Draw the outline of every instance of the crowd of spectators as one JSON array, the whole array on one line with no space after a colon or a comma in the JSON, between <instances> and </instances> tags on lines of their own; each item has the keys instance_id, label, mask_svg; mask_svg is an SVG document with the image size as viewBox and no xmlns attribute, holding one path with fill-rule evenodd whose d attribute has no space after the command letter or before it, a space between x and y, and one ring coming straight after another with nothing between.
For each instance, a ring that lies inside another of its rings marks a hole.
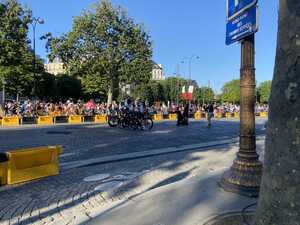
<instances>
[{"instance_id":1,"label":"crowd of spectators","mask_svg":"<svg viewBox=\"0 0 300 225\"><path fill-rule=\"evenodd\" d=\"M214 114L219 113L224 114L229 113L233 114L234 113L239 113L240 111L240 105L236 104L227 103L221 104L215 103L214 106ZM177 107L181 108L181 109L185 106L182 104L178 106L176 104L172 104L168 107L165 103L160 106L155 108L157 113L161 113L165 115L171 112L176 112ZM206 104L191 104L190 109L190 114L193 114L197 112L204 112L208 105ZM266 104L256 104L255 107L255 114L258 114L262 112L268 112L268 105Z\"/></svg>"},{"instance_id":2,"label":"crowd of spectators","mask_svg":"<svg viewBox=\"0 0 300 225\"><path fill-rule=\"evenodd\" d=\"M107 107L106 103L97 103L92 99L85 103L82 100L74 101L70 99L64 102L63 101L57 102L35 101L27 100L23 102L8 101L4 104L4 108L2 110L2 115L0 109L0 116L11 116L29 117L48 116L62 116L79 115L92 116L98 114L105 114Z\"/></svg>"},{"instance_id":3,"label":"crowd of spectators","mask_svg":"<svg viewBox=\"0 0 300 225\"><path fill-rule=\"evenodd\" d=\"M9 116L29 117L48 116L63 116L78 115L91 116L103 114L107 113L108 107L106 103L96 102L92 99L87 102L83 102L82 100L75 101L71 99L64 102L63 101L57 102L35 101L28 100L21 102L11 100L5 102L4 107L2 105L0 108L0 117ZM148 105L145 106L150 114L154 114L159 113L164 115L168 115L170 113L175 113L178 109L184 108L184 104L177 105L174 103L164 104L166 103L158 103L150 106ZM223 104L218 104L214 104L215 113L234 113L240 111L240 106L236 104L231 104L227 103ZM191 104L189 113L192 114L198 112L205 112L206 104ZM257 104L255 108L255 113L266 112L268 111L268 105L263 105Z\"/></svg>"}]
</instances>

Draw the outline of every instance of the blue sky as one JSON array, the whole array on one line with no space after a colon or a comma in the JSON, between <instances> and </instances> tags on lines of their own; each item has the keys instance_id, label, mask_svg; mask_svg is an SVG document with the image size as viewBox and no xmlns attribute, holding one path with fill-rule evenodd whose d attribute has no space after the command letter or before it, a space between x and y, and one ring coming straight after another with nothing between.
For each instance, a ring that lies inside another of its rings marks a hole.
<instances>
[{"instance_id":1,"label":"blue sky","mask_svg":"<svg viewBox=\"0 0 300 225\"><path fill-rule=\"evenodd\" d=\"M226 20L225 11L225 0L208 1L200 0L190 0L186 1L172 0L112 0L113 4L117 4L122 6L127 9L129 14L138 23L143 23L147 30L150 34L153 41L154 53L153 59L158 63L162 64L166 75L173 75L176 71L176 65L180 62L180 72L186 77L188 77L188 63L181 64L182 59L189 58L193 54L200 56L199 60L193 60L192 67L192 78L196 80L201 86L210 84L214 89L219 90L225 82L235 78L239 78L240 62L240 44L235 44L231 46L225 46L225 24ZM80 14L82 10L89 6L97 0L21 0L20 2L27 5L33 10L34 16L41 16L45 21L45 25L40 25L37 29L37 36L40 36L47 32L51 32L54 36L70 31L72 24L72 18ZM259 0L260 14L260 29L256 36L256 78L258 82L272 79L274 65L276 44L278 1ZM45 43L38 40L37 47L37 53L46 59Z\"/></svg>"}]
</instances>

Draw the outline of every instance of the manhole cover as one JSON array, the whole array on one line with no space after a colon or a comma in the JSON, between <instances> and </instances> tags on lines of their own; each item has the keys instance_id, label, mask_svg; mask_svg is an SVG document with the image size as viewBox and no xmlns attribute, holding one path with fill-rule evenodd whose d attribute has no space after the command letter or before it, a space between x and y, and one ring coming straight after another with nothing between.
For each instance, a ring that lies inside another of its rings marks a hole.
<instances>
[{"instance_id":1,"label":"manhole cover","mask_svg":"<svg viewBox=\"0 0 300 225\"><path fill-rule=\"evenodd\" d=\"M67 135L71 134L71 132L65 131L48 131L47 134L54 135Z\"/></svg>"},{"instance_id":2,"label":"manhole cover","mask_svg":"<svg viewBox=\"0 0 300 225\"><path fill-rule=\"evenodd\" d=\"M100 191L105 192L115 190L117 188L121 187L123 184L123 182L117 181L113 181L105 183L104 183L94 188L96 189L93 190L98 191Z\"/></svg>"},{"instance_id":3,"label":"manhole cover","mask_svg":"<svg viewBox=\"0 0 300 225\"><path fill-rule=\"evenodd\" d=\"M90 182L101 181L106 179L110 177L110 174L99 174L91 176L84 178L85 183L86 182Z\"/></svg>"}]
</instances>

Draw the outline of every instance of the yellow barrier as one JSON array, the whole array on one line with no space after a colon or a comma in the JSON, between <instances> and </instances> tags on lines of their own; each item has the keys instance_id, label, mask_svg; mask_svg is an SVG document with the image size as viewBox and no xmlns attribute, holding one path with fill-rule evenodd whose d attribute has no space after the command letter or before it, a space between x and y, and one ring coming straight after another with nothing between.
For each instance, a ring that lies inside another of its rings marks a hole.
<instances>
[{"instance_id":1,"label":"yellow barrier","mask_svg":"<svg viewBox=\"0 0 300 225\"><path fill-rule=\"evenodd\" d=\"M2 117L1 125L4 126L18 126L20 125L19 118L20 117L4 117L3 119Z\"/></svg>"},{"instance_id":2,"label":"yellow barrier","mask_svg":"<svg viewBox=\"0 0 300 225\"><path fill-rule=\"evenodd\" d=\"M200 120L201 118L201 112L196 112L194 115L194 117L196 120Z\"/></svg>"},{"instance_id":3,"label":"yellow barrier","mask_svg":"<svg viewBox=\"0 0 300 225\"><path fill-rule=\"evenodd\" d=\"M54 121L53 123L53 117L51 116L41 116L39 117L38 118L38 124L41 125L53 125Z\"/></svg>"},{"instance_id":4,"label":"yellow barrier","mask_svg":"<svg viewBox=\"0 0 300 225\"><path fill-rule=\"evenodd\" d=\"M230 119L231 117L231 113L227 112L226 115L226 119Z\"/></svg>"},{"instance_id":5,"label":"yellow barrier","mask_svg":"<svg viewBox=\"0 0 300 225\"><path fill-rule=\"evenodd\" d=\"M96 115L95 118L95 123L106 123L107 121L107 116L105 115Z\"/></svg>"},{"instance_id":6,"label":"yellow barrier","mask_svg":"<svg viewBox=\"0 0 300 225\"><path fill-rule=\"evenodd\" d=\"M163 119L163 118L162 114L154 114L154 121L162 121Z\"/></svg>"},{"instance_id":7,"label":"yellow barrier","mask_svg":"<svg viewBox=\"0 0 300 225\"><path fill-rule=\"evenodd\" d=\"M59 169L58 160L59 156L63 151L61 146L50 146L46 147L42 147L13 151L7 153L9 160L7 164L7 184L14 184L28 181L40 178L59 174Z\"/></svg>"},{"instance_id":8,"label":"yellow barrier","mask_svg":"<svg viewBox=\"0 0 300 225\"><path fill-rule=\"evenodd\" d=\"M234 113L234 118L237 119L239 119L239 113L237 112Z\"/></svg>"},{"instance_id":9,"label":"yellow barrier","mask_svg":"<svg viewBox=\"0 0 300 225\"><path fill-rule=\"evenodd\" d=\"M169 114L169 120L176 121L177 119L177 114Z\"/></svg>"},{"instance_id":10,"label":"yellow barrier","mask_svg":"<svg viewBox=\"0 0 300 225\"><path fill-rule=\"evenodd\" d=\"M7 162L4 162L0 163L0 185L6 185L7 183Z\"/></svg>"},{"instance_id":11,"label":"yellow barrier","mask_svg":"<svg viewBox=\"0 0 300 225\"><path fill-rule=\"evenodd\" d=\"M68 121L70 124L77 124L82 123L82 121L83 117L78 115L73 115L75 116L69 116Z\"/></svg>"},{"instance_id":12,"label":"yellow barrier","mask_svg":"<svg viewBox=\"0 0 300 225\"><path fill-rule=\"evenodd\" d=\"M266 112L260 112L260 117L267 117L268 115L268 113Z\"/></svg>"},{"instance_id":13,"label":"yellow barrier","mask_svg":"<svg viewBox=\"0 0 300 225\"><path fill-rule=\"evenodd\" d=\"M221 112L217 112L216 114L216 118L221 119L222 117L222 113Z\"/></svg>"}]
</instances>

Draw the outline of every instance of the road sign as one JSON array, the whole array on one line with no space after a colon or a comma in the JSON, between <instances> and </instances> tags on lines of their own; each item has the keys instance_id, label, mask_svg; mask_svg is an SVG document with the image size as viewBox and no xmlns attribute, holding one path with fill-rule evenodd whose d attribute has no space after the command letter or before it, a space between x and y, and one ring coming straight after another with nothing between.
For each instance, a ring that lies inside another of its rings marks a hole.
<instances>
[{"instance_id":1,"label":"road sign","mask_svg":"<svg viewBox=\"0 0 300 225\"><path fill-rule=\"evenodd\" d=\"M246 10L256 5L258 1L259 0L227 0L226 6L227 14L227 19L228 21L233 19L239 15Z\"/></svg>"},{"instance_id":2,"label":"road sign","mask_svg":"<svg viewBox=\"0 0 300 225\"><path fill-rule=\"evenodd\" d=\"M226 45L229 45L241 40L242 39L248 36L253 34L258 31L258 8L257 6L253 6L242 13L234 19L227 22L226 31Z\"/></svg>"}]
</instances>

